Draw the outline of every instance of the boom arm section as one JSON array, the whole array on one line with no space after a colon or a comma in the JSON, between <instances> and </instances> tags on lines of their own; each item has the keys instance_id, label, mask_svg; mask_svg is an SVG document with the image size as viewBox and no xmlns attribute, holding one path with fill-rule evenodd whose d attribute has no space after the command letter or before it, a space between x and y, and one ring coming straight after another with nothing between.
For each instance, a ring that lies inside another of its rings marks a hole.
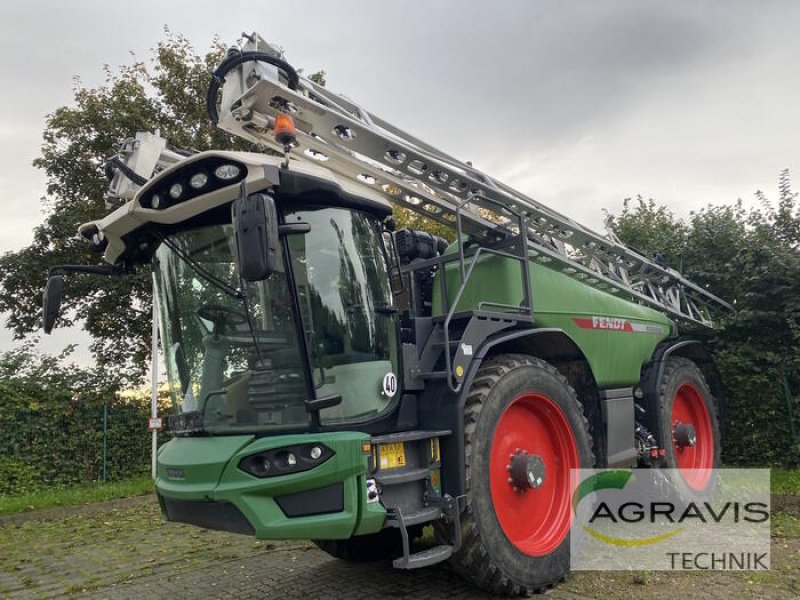
<instances>
[{"instance_id":1,"label":"boom arm section","mask_svg":"<svg viewBox=\"0 0 800 600\"><path fill-rule=\"evenodd\" d=\"M527 230L528 256L593 287L656 308L685 325L697 327L713 327L713 316L732 314L732 306L675 271L623 245L615 237L598 234L474 168L470 163L459 161L377 117L345 97L332 92L303 77L289 67L281 52L254 33L241 50L231 50L221 70L215 71L212 90L222 84L222 102L218 114L218 126L239 137L283 151L272 135L276 115L284 112L292 115L297 127L297 141L291 158L317 163L346 178L363 183L393 201L438 222L462 227L463 231L479 239L490 240L514 235L514 215L523 215ZM212 119L217 117L214 93L209 95ZM238 51L253 58L245 60L230 60ZM264 62L258 56L272 57Z\"/></svg>"}]
</instances>

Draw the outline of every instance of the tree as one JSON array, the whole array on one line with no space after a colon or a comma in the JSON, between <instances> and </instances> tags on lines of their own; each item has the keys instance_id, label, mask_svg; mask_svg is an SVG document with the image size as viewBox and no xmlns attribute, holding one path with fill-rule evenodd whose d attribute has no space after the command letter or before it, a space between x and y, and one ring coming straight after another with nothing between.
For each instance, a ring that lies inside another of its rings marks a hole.
<instances>
[{"instance_id":1,"label":"tree","mask_svg":"<svg viewBox=\"0 0 800 600\"><path fill-rule=\"evenodd\" d=\"M41 292L49 267L59 264L95 264L101 261L75 233L81 223L102 217L107 213L103 198L108 183L104 175L104 164L115 143L140 131L157 130L175 146L200 150L211 148L242 149L244 144L212 126L206 117L204 101L210 73L220 61L225 47L216 39L206 54L197 54L187 39L166 29L166 39L157 45L150 60L133 63L114 72L107 66L105 84L89 89L76 80L73 104L58 109L48 116L40 157L33 163L47 174L44 222L35 229L33 242L28 247L0 256L0 310L9 313L7 325L18 339L38 329L40 322ZM65 289L64 308L61 326L82 322L94 339L91 349L99 364L116 370L124 380L135 379L145 371L150 350L151 278L145 270L131 277L105 278L83 275L71 276Z\"/></svg>"},{"instance_id":2,"label":"tree","mask_svg":"<svg viewBox=\"0 0 800 600\"><path fill-rule=\"evenodd\" d=\"M731 206L710 206L691 214L687 222L677 219L664 207L639 198L634 206L627 200L614 230L622 240L647 254L662 250L673 267L722 298L735 303L736 317L711 334L705 334L705 341L720 368L730 396L730 429L725 446L727 458L749 462L800 462L799 406L787 396L787 390L800 390L800 210L797 193L793 192L789 174L786 169L779 176L778 201L773 205L762 192L755 193L760 206L747 212L740 201Z\"/></svg>"},{"instance_id":3,"label":"tree","mask_svg":"<svg viewBox=\"0 0 800 600\"><path fill-rule=\"evenodd\" d=\"M419 213L413 211L397 204L393 204L393 214L396 220L396 226L398 230L403 229L409 229L422 230L438 236L450 242L455 241L455 229L432 220Z\"/></svg>"},{"instance_id":4,"label":"tree","mask_svg":"<svg viewBox=\"0 0 800 600\"><path fill-rule=\"evenodd\" d=\"M686 242L687 230L686 225L664 206L658 206L653 198L646 200L640 195L634 201L630 198L624 199L622 215L613 219L613 230L625 243L645 255L649 257L656 253L660 253L666 258L669 265L679 270Z\"/></svg>"},{"instance_id":5,"label":"tree","mask_svg":"<svg viewBox=\"0 0 800 600\"><path fill-rule=\"evenodd\" d=\"M47 175L44 222L35 229L33 242L26 248L0 256L0 310L9 314L7 325L20 340L40 327L42 290L49 267L60 264L98 264L101 260L76 234L78 225L107 215L103 197L108 184L104 174L104 164L115 144L139 131L159 131L175 147L205 150L209 148L247 150L250 144L214 128L205 114L205 100L210 74L224 56L225 46L216 38L207 52L198 54L186 38L165 28L166 39L158 43L149 61L139 61L115 71L105 66L105 84L89 89L76 80L73 104L59 108L48 116L40 156L33 163ZM60 327L82 323L94 339L90 347L99 365L118 374L122 381L134 381L145 372L150 352L151 277L145 268L137 275L116 278L72 274L66 284ZM428 228L441 235L444 228L409 212L400 214L401 226ZM310 75L310 79L323 86L327 82L324 70Z\"/></svg>"}]
</instances>

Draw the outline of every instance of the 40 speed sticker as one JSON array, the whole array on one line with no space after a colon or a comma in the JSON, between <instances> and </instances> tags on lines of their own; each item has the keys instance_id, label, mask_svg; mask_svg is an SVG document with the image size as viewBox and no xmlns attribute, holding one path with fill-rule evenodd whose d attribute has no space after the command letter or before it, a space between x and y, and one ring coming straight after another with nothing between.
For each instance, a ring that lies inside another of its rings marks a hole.
<instances>
[{"instance_id":1,"label":"40 speed sticker","mask_svg":"<svg viewBox=\"0 0 800 600\"><path fill-rule=\"evenodd\" d=\"M382 390L384 395L390 398L396 394L398 388L396 375L392 372L388 372L384 377L382 383Z\"/></svg>"}]
</instances>

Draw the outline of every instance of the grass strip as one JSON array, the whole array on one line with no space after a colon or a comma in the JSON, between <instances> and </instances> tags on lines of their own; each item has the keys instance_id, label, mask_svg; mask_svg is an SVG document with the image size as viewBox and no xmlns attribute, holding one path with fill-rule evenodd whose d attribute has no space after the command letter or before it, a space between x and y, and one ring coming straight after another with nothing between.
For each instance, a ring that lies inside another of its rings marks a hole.
<instances>
[{"instance_id":1,"label":"grass strip","mask_svg":"<svg viewBox=\"0 0 800 600\"><path fill-rule=\"evenodd\" d=\"M21 495L0 497L0 515L5 515L49 508L70 506L121 499L153 492L153 482L148 475L116 482L95 482L60 488L47 488Z\"/></svg>"}]
</instances>

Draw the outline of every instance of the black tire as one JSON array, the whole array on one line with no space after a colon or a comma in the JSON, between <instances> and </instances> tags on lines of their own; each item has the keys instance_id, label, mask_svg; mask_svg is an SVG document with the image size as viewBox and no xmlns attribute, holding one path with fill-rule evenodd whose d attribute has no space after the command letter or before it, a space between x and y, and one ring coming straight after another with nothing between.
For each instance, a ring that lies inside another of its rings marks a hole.
<instances>
[{"instance_id":1,"label":"black tire","mask_svg":"<svg viewBox=\"0 0 800 600\"><path fill-rule=\"evenodd\" d=\"M575 444L576 455L581 468L593 467L592 443L588 423L574 391L564 377L553 367L544 361L524 355L506 354L488 359L479 369L465 403L466 509L462 516L463 543L460 549L451 560L454 569L467 580L488 591L508 595L523 595L533 592L542 592L565 578L569 570L570 550L569 534L550 552L535 557L523 552L506 534L496 514L490 481L490 461L496 429L505 410L526 394L535 394L549 398L565 417ZM531 442L531 454L535 453L536 442ZM548 471L546 477L556 477L555 471ZM537 489L527 489L524 493L537 493Z\"/></svg>"},{"instance_id":2,"label":"black tire","mask_svg":"<svg viewBox=\"0 0 800 600\"><path fill-rule=\"evenodd\" d=\"M351 562L371 562L392 559L402 555L402 540L398 529L384 529L373 534L357 536L342 540L312 540L318 547L333 557Z\"/></svg>"},{"instance_id":3,"label":"black tire","mask_svg":"<svg viewBox=\"0 0 800 600\"><path fill-rule=\"evenodd\" d=\"M702 444L712 444L711 448L704 447L703 455L707 458L698 457L698 462L702 464L702 468L720 468L721 445L718 406L702 373L695 363L685 358L671 357L665 363L662 378L659 384L659 400L661 429L664 433L665 467L672 469L679 469L687 464L680 455L681 451L673 436L675 402L681 402L701 405L704 409L699 410L699 414L704 413L709 418L705 427L696 422L697 443L696 450L700 450ZM691 471L687 476L678 481L673 482L680 496L687 499L709 496L715 486L715 479L711 476L706 483L701 476L691 479Z\"/></svg>"}]
</instances>

